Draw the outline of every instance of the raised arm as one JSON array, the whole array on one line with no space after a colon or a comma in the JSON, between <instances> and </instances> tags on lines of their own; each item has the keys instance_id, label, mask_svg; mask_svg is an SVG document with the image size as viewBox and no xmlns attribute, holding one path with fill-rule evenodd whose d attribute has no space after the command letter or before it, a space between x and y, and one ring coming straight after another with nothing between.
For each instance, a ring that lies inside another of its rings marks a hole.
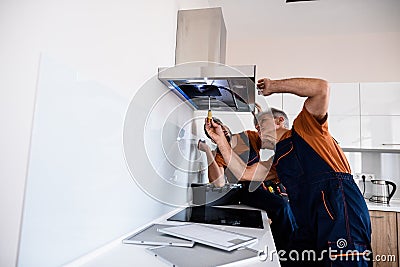
<instances>
[{"instance_id":1,"label":"raised arm","mask_svg":"<svg viewBox=\"0 0 400 267\"><path fill-rule=\"evenodd\" d=\"M267 96L276 93L291 93L303 97L307 97L304 105L308 112L314 116L317 120L322 121L326 116L328 108L329 102L329 85L327 81L321 79L311 78L294 78L278 80L271 80L267 78L263 78L258 80L257 86L259 89L259 91L262 95Z\"/></svg>"}]
</instances>

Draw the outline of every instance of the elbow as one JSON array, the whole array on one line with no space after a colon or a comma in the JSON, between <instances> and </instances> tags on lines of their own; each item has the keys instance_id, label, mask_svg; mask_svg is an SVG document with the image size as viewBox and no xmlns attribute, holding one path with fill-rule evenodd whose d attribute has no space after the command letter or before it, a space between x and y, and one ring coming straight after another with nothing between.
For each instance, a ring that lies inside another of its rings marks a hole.
<instances>
[{"instance_id":1,"label":"elbow","mask_svg":"<svg viewBox=\"0 0 400 267\"><path fill-rule=\"evenodd\" d=\"M324 80L320 79L322 80L319 80L319 86L318 86L320 90L320 95L329 96L330 90L330 86L328 82L329 81Z\"/></svg>"}]
</instances>

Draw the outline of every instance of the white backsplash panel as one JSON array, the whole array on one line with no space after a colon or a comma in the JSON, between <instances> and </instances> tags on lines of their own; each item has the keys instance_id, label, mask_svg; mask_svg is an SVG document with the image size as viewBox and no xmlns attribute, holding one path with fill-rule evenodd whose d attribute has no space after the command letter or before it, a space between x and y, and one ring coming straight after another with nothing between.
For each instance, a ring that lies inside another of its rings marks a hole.
<instances>
[{"instance_id":1,"label":"white backsplash panel","mask_svg":"<svg viewBox=\"0 0 400 267\"><path fill-rule=\"evenodd\" d=\"M400 199L400 153L382 153L378 151L374 152L346 152L346 155L349 161L353 174L367 174L372 174L375 179L379 179L391 181L395 183L398 187L392 199ZM372 184L369 178L369 175L367 175L365 186L365 197L368 198L372 195ZM363 185L361 180L360 183L360 190L363 191ZM357 175L355 175L356 179Z\"/></svg>"}]
</instances>

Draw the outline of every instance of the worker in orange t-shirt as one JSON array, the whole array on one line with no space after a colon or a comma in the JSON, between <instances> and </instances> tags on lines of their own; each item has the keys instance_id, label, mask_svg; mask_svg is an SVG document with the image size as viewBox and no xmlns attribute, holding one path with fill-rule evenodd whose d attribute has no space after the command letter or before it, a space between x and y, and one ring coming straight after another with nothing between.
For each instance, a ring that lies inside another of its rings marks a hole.
<instances>
[{"instance_id":1,"label":"worker in orange t-shirt","mask_svg":"<svg viewBox=\"0 0 400 267\"><path fill-rule=\"evenodd\" d=\"M279 119L264 113L258 114L258 120L260 128L260 137L269 149L275 149L275 154L271 171L266 168L259 170L259 175L276 172L276 174L287 189L291 208L295 217L297 228L285 254L279 257L287 259L283 266L372 266L371 237L371 225L368 209L364 199L353 179L348 162L342 150L328 131L327 115L329 100L329 85L325 80L310 78L295 78L279 80L271 80L266 77L258 81L257 85L260 94L267 96L277 93L290 93L302 97L307 97L302 110L293 123L292 129L281 127ZM223 135L219 125L211 121L206 127L207 131L216 143L224 159L228 161L228 165L233 173L240 174L252 171L233 152ZM298 255L310 257L287 257L289 253L293 256L293 251Z\"/></svg>"}]
</instances>

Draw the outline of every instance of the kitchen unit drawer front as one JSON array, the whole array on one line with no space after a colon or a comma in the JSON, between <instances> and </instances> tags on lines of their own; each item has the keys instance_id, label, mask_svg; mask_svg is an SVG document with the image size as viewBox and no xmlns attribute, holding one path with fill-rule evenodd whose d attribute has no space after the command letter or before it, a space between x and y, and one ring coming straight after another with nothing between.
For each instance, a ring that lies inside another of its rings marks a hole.
<instances>
[{"instance_id":1,"label":"kitchen unit drawer front","mask_svg":"<svg viewBox=\"0 0 400 267\"><path fill-rule=\"evenodd\" d=\"M370 211L372 231L372 246L373 254L375 259L382 259L382 261L375 261L373 266L380 267L398 267L397 259L398 261L398 244L397 221L397 217L396 212ZM383 259L387 259L389 255L391 258L393 254L396 260L397 261L383 261Z\"/></svg>"},{"instance_id":2,"label":"kitchen unit drawer front","mask_svg":"<svg viewBox=\"0 0 400 267\"><path fill-rule=\"evenodd\" d=\"M386 82L384 83L360 83L360 97L361 115L400 115L400 82Z\"/></svg>"},{"instance_id":3,"label":"kitchen unit drawer front","mask_svg":"<svg viewBox=\"0 0 400 267\"><path fill-rule=\"evenodd\" d=\"M361 147L364 148L395 149L400 149L400 116L361 116Z\"/></svg>"}]
</instances>

